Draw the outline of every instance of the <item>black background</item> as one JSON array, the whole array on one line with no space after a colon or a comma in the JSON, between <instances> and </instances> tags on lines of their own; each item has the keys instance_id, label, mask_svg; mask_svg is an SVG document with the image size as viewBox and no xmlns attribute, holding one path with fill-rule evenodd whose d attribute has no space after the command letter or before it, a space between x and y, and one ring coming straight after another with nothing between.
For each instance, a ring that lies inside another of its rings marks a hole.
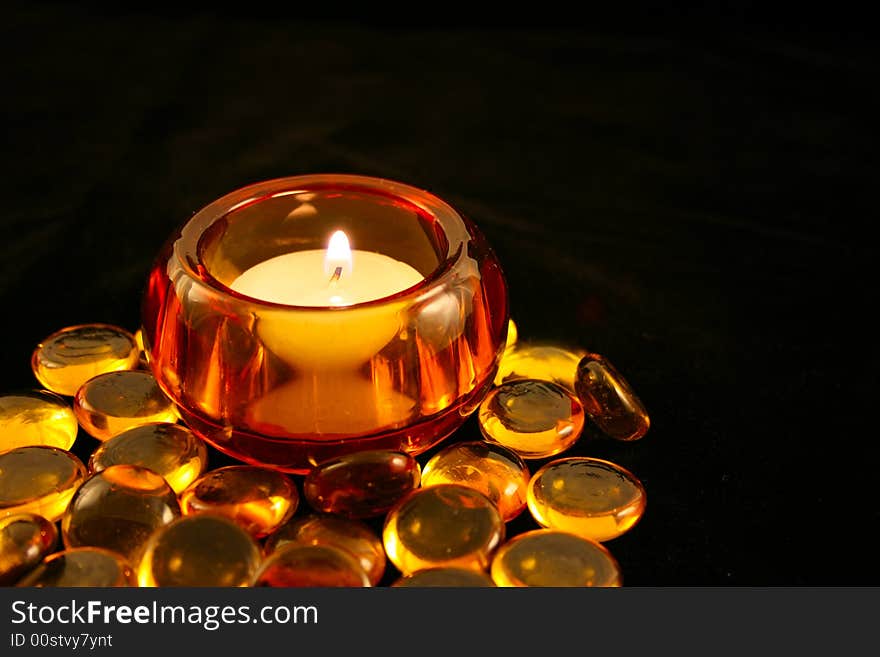
<instances>
[{"instance_id":1,"label":"black background","mask_svg":"<svg viewBox=\"0 0 880 657\"><path fill-rule=\"evenodd\" d=\"M486 19L424 8L433 21L390 12L340 20L289 11L254 15L188 7L161 13L90 6L12 5L0 26L3 137L0 220L0 307L3 313L0 392L35 386L28 359L37 341L65 325L101 321L137 329L142 290L153 257L173 229L210 201L247 184L280 176L324 172L376 175L423 187L444 198L480 225L503 264L521 337L578 345L606 355L627 377L651 412L653 427L644 439L631 445L585 436L570 453L606 457L632 470L648 488L648 513L630 533L608 543L630 586L880 584L875 542L877 458L874 246L877 102L878 59L860 18L715 12L649 12L577 22L544 6L532 14ZM81 433L76 449L84 455L97 443ZM479 435L472 418L457 436ZM523 517L510 530L532 527Z\"/></svg>"}]
</instances>

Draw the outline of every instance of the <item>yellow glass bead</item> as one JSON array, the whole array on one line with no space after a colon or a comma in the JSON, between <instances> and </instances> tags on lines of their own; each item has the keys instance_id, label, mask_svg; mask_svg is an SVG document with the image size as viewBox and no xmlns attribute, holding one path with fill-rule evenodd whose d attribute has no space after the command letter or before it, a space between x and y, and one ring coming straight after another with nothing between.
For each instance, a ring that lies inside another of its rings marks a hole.
<instances>
[{"instance_id":1,"label":"yellow glass bead","mask_svg":"<svg viewBox=\"0 0 880 657\"><path fill-rule=\"evenodd\" d=\"M576 376L575 390L583 405L586 415L603 433L617 440L626 441L638 440L646 434L650 426L650 420L645 407L624 378L606 358L596 354L588 354L579 363Z\"/></svg>"},{"instance_id":2,"label":"yellow glass bead","mask_svg":"<svg viewBox=\"0 0 880 657\"><path fill-rule=\"evenodd\" d=\"M0 452L18 447L40 445L69 450L75 442L78 430L78 424L73 411L67 402L59 396L48 391L38 391L34 390L0 396Z\"/></svg>"},{"instance_id":3,"label":"yellow glass bead","mask_svg":"<svg viewBox=\"0 0 880 657\"><path fill-rule=\"evenodd\" d=\"M265 560L254 579L253 587L370 587L370 579L356 558L346 551L326 545L304 545L292 543L280 548Z\"/></svg>"},{"instance_id":4,"label":"yellow glass bead","mask_svg":"<svg viewBox=\"0 0 880 657\"><path fill-rule=\"evenodd\" d=\"M367 524L361 521L330 515L313 515L292 520L281 527L267 539L264 552L268 554L287 544L294 543L309 545L325 545L343 550L353 555L367 574L372 585L378 584L384 573L386 565L386 558L382 542Z\"/></svg>"},{"instance_id":5,"label":"yellow glass bead","mask_svg":"<svg viewBox=\"0 0 880 657\"><path fill-rule=\"evenodd\" d=\"M41 516L29 513L12 515L0 518L0 586L12 585L28 572L37 566L55 547L58 536L55 524Z\"/></svg>"},{"instance_id":6,"label":"yellow glass bead","mask_svg":"<svg viewBox=\"0 0 880 657\"><path fill-rule=\"evenodd\" d=\"M622 585L620 569L616 560L604 546L588 539L565 532L543 529L521 533L500 547L493 559L490 574L498 587L618 587Z\"/></svg>"},{"instance_id":7,"label":"yellow glass bead","mask_svg":"<svg viewBox=\"0 0 880 657\"><path fill-rule=\"evenodd\" d=\"M508 326L508 330L507 339L505 345L505 351L510 349L517 343L518 339L518 329L513 319L509 319Z\"/></svg>"},{"instance_id":8,"label":"yellow glass bead","mask_svg":"<svg viewBox=\"0 0 880 657\"><path fill-rule=\"evenodd\" d=\"M496 587L494 581L484 572L463 568L431 568L418 571L406 576L401 577L392 583L392 587Z\"/></svg>"},{"instance_id":9,"label":"yellow glass bead","mask_svg":"<svg viewBox=\"0 0 880 657\"><path fill-rule=\"evenodd\" d=\"M155 532L148 541L138 569L138 580L141 587L205 587L209 586L238 587L248 586L259 567L261 557L259 547L249 533L228 518L211 513L181 517Z\"/></svg>"},{"instance_id":10,"label":"yellow glass bead","mask_svg":"<svg viewBox=\"0 0 880 657\"><path fill-rule=\"evenodd\" d=\"M525 459L539 459L557 454L571 447L580 437L584 423L583 407L577 398L563 387L548 381L530 380L515 380L503 384L491 390L480 405L478 418L481 430L486 440L512 450Z\"/></svg>"},{"instance_id":11,"label":"yellow glass bead","mask_svg":"<svg viewBox=\"0 0 880 657\"><path fill-rule=\"evenodd\" d=\"M132 587L137 585L133 569L123 557L111 551L93 547L83 547L63 551L50 555L34 570L16 585L20 587Z\"/></svg>"},{"instance_id":12,"label":"yellow glass bead","mask_svg":"<svg viewBox=\"0 0 880 657\"><path fill-rule=\"evenodd\" d=\"M134 334L134 338L139 350L139 366L144 369L149 369L149 352L145 347L143 332L143 330L139 328Z\"/></svg>"},{"instance_id":13,"label":"yellow glass bead","mask_svg":"<svg viewBox=\"0 0 880 657\"><path fill-rule=\"evenodd\" d=\"M92 455L89 462L89 469L93 474L113 465L136 465L147 468L162 476L178 495L205 472L207 464L207 448L204 442L190 430L182 425L163 422L142 425L122 432L102 443Z\"/></svg>"},{"instance_id":14,"label":"yellow glass bead","mask_svg":"<svg viewBox=\"0 0 880 657\"><path fill-rule=\"evenodd\" d=\"M643 515L646 504L646 495L643 485L632 473L611 462L587 457L573 457L553 461L540 468L531 479L528 489L528 507L535 521L541 526L569 532L601 542L616 538L634 526Z\"/></svg>"},{"instance_id":15,"label":"yellow glass bead","mask_svg":"<svg viewBox=\"0 0 880 657\"><path fill-rule=\"evenodd\" d=\"M483 570L488 567L492 554L504 539L505 525L495 505L483 494L471 488L455 484L441 484L415 490L390 511L386 518L383 531L383 543L388 557L403 575L431 567L460 567Z\"/></svg>"},{"instance_id":16,"label":"yellow glass bead","mask_svg":"<svg viewBox=\"0 0 880 657\"><path fill-rule=\"evenodd\" d=\"M52 522L58 520L64 513L75 492L86 476L86 469L80 460L70 452L51 447L32 446L18 448L0 453L0 516L22 513L33 513L44 517Z\"/></svg>"},{"instance_id":17,"label":"yellow glass bead","mask_svg":"<svg viewBox=\"0 0 880 657\"><path fill-rule=\"evenodd\" d=\"M578 364L587 352L583 349L547 344L526 342L517 344L504 352L495 379L495 386L506 382L525 379L534 379L553 382L574 393L575 381Z\"/></svg>"},{"instance_id":18,"label":"yellow glass bead","mask_svg":"<svg viewBox=\"0 0 880 657\"><path fill-rule=\"evenodd\" d=\"M502 446L481 441L468 441L450 445L435 454L425 465L422 471L422 487L445 483L461 484L479 491L488 497L498 508L503 520L507 522L519 515L526 507L526 493L530 477L529 470L521 457L514 452Z\"/></svg>"},{"instance_id":19,"label":"yellow glass bead","mask_svg":"<svg viewBox=\"0 0 880 657\"><path fill-rule=\"evenodd\" d=\"M178 418L175 406L160 388L152 374L145 371L122 371L102 374L86 382L75 395L74 410L80 426L93 437L103 441L131 428L149 423L164 422L175 423Z\"/></svg>"},{"instance_id":20,"label":"yellow glass bead","mask_svg":"<svg viewBox=\"0 0 880 657\"><path fill-rule=\"evenodd\" d=\"M132 369L138 366L139 350L133 335L120 327L106 324L89 324L68 327L54 333L41 342L34 350L31 361L33 373L43 386L56 393L73 396L88 379L107 372Z\"/></svg>"},{"instance_id":21,"label":"yellow glass bead","mask_svg":"<svg viewBox=\"0 0 880 657\"><path fill-rule=\"evenodd\" d=\"M268 535L289 519L297 509L299 498L296 486L290 477L280 472L255 466L236 465L221 468L210 471L191 484L180 496L181 509L184 515L189 515L209 511L225 516L237 523L256 538Z\"/></svg>"},{"instance_id":22,"label":"yellow glass bead","mask_svg":"<svg viewBox=\"0 0 880 657\"><path fill-rule=\"evenodd\" d=\"M115 465L91 476L79 487L62 519L61 529L64 542L68 548L84 546L100 547L114 551L125 557L133 564L137 564L145 544L152 533L181 515L176 495L162 477L148 469L131 465Z\"/></svg>"}]
</instances>

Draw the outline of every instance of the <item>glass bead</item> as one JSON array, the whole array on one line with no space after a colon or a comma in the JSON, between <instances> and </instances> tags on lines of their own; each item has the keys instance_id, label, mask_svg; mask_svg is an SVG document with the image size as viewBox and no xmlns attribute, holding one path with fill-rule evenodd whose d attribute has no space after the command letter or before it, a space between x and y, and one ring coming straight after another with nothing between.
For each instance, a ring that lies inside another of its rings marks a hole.
<instances>
[{"instance_id":1,"label":"glass bead","mask_svg":"<svg viewBox=\"0 0 880 657\"><path fill-rule=\"evenodd\" d=\"M550 462L538 470L530 481L528 489L528 507L535 521L541 526L570 532L601 542L616 538L630 529L643 515L646 504L646 493L640 481L625 469L611 462L587 457L571 457Z\"/></svg>"},{"instance_id":2,"label":"glass bead","mask_svg":"<svg viewBox=\"0 0 880 657\"><path fill-rule=\"evenodd\" d=\"M422 471L422 487L445 483L461 484L479 491L488 497L498 508L504 521L509 521L518 516L526 507L526 494L530 473L522 458L514 452L502 446L481 441L468 441L450 445L435 454L425 465Z\"/></svg>"},{"instance_id":3,"label":"glass bead","mask_svg":"<svg viewBox=\"0 0 880 657\"><path fill-rule=\"evenodd\" d=\"M253 582L253 587L370 587L370 579L356 558L346 551L327 545L304 545L292 543L282 547L266 559L260 568Z\"/></svg>"},{"instance_id":4,"label":"glass bead","mask_svg":"<svg viewBox=\"0 0 880 657\"><path fill-rule=\"evenodd\" d=\"M144 341L143 330L139 328L134 334L135 341L139 351L139 366L143 369L149 369L149 352L146 350Z\"/></svg>"},{"instance_id":5,"label":"glass bead","mask_svg":"<svg viewBox=\"0 0 880 657\"><path fill-rule=\"evenodd\" d=\"M138 579L141 587L206 587L210 586L231 587L241 587L249 585L259 566L261 557L259 547L249 533L230 519L211 513L203 513L195 515L182 517L156 531L149 539L138 569Z\"/></svg>"},{"instance_id":6,"label":"glass bead","mask_svg":"<svg viewBox=\"0 0 880 657\"><path fill-rule=\"evenodd\" d=\"M392 587L496 587L494 581L483 572L465 568L430 568L418 571L406 576L401 577L392 583Z\"/></svg>"},{"instance_id":7,"label":"glass bead","mask_svg":"<svg viewBox=\"0 0 880 657\"><path fill-rule=\"evenodd\" d=\"M133 587L137 585L134 572L130 564L120 555L108 550L92 547L81 547L58 552L47 557L35 570L17 583L18 587Z\"/></svg>"},{"instance_id":8,"label":"glass bead","mask_svg":"<svg viewBox=\"0 0 880 657\"><path fill-rule=\"evenodd\" d=\"M132 465L114 465L92 475L79 487L62 519L61 529L64 542L68 548L84 546L100 547L114 551L125 557L133 564L137 564L146 541L155 530L167 524L181 514L175 493L161 476L145 468Z\"/></svg>"},{"instance_id":9,"label":"glass bead","mask_svg":"<svg viewBox=\"0 0 880 657\"><path fill-rule=\"evenodd\" d=\"M581 349L547 344L525 342L517 344L503 353L495 379L495 385L515 380L534 379L553 382L572 392L575 390L575 381L578 364L587 352Z\"/></svg>"},{"instance_id":10,"label":"glass bead","mask_svg":"<svg viewBox=\"0 0 880 657\"><path fill-rule=\"evenodd\" d=\"M405 453L392 451L364 451L341 456L318 464L305 476L303 492L305 499L316 511L341 515L355 520L383 515L408 493L420 484L420 467L413 457Z\"/></svg>"},{"instance_id":11,"label":"glass bead","mask_svg":"<svg viewBox=\"0 0 880 657\"><path fill-rule=\"evenodd\" d=\"M490 573L497 586L502 587L618 587L623 584L618 562L603 545L588 539L565 532L545 529L540 529L519 534L503 545L497 552L492 561Z\"/></svg>"},{"instance_id":12,"label":"glass bead","mask_svg":"<svg viewBox=\"0 0 880 657\"><path fill-rule=\"evenodd\" d=\"M481 430L486 440L510 449L526 459L537 459L552 456L570 448L580 437L584 423L583 407L577 398L563 387L548 381L530 380L515 380L503 384L491 390L481 404L478 415Z\"/></svg>"},{"instance_id":13,"label":"glass bead","mask_svg":"<svg viewBox=\"0 0 880 657\"><path fill-rule=\"evenodd\" d=\"M505 351L509 350L517 343L518 339L518 329L513 319L509 319L508 324L508 330L507 339L505 345Z\"/></svg>"},{"instance_id":14,"label":"glass bead","mask_svg":"<svg viewBox=\"0 0 880 657\"><path fill-rule=\"evenodd\" d=\"M289 521L267 539L264 552L270 554L285 545L292 543L311 545L325 545L343 550L353 555L367 574L371 584L375 586L380 582L386 568L386 558L382 541L365 522L329 515L312 515Z\"/></svg>"},{"instance_id":15,"label":"glass bead","mask_svg":"<svg viewBox=\"0 0 880 657\"><path fill-rule=\"evenodd\" d=\"M62 516L75 492L86 476L86 468L74 454L57 448L41 446L31 446L13 449L0 454L0 516L22 513L34 513L54 522Z\"/></svg>"},{"instance_id":16,"label":"glass bead","mask_svg":"<svg viewBox=\"0 0 880 657\"><path fill-rule=\"evenodd\" d=\"M147 468L162 476L176 493L180 493L205 472L207 464L207 448L204 442L190 430L182 425L163 422L142 425L122 432L102 443L92 455L89 462L89 470L95 474L113 465L136 465Z\"/></svg>"},{"instance_id":17,"label":"glass bead","mask_svg":"<svg viewBox=\"0 0 880 657\"><path fill-rule=\"evenodd\" d=\"M95 376L108 372L133 369L138 366L139 350L133 334L119 327L106 324L87 324L64 328L50 335L35 348L31 361L33 373L43 386L56 393L73 396L84 383Z\"/></svg>"},{"instance_id":18,"label":"glass bead","mask_svg":"<svg viewBox=\"0 0 880 657\"><path fill-rule=\"evenodd\" d=\"M55 524L41 516L29 513L0 517L0 586L10 586L35 567L56 547L58 535Z\"/></svg>"},{"instance_id":19,"label":"glass bead","mask_svg":"<svg viewBox=\"0 0 880 657\"><path fill-rule=\"evenodd\" d=\"M577 368L575 390L583 405L586 415L603 433L617 440L626 441L638 440L646 434L650 426L650 420L645 407L624 378L606 358L596 354L588 354L580 362Z\"/></svg>"},{"instance_id":20,"label":"glass bead","mask_svg":"<svg viewBox=\"0 0 880 657\"><path fill-rule=\"evenodd\" d=\"M492 554L504 539L505 525L495 505L483 494L471 488L455 484L440 484L414 491L391 510L386 519L383 532L383 541L387 556L403 575L431 567L460 567L485 570L489 565Z\"/></svg>"},{"instance_id":21,"label":"glass bead","mask_svg":"<svg viewBox=\"0 0 880 657\"><path fill-rule=\"evenodd\" d=\"M175 423L178 417L174 404L165 395L150 372L142 371L122 371L102 374L86 382L75 395L74 408L80 426L98 440L106 440L124 431L140 425L159 422Z\"/></svg>"},{"instance_id":22,"label":"glass bead","mask_svg":"<svg viewBox=\"0 0 880 657\"><path fill-rule=\"evenodd\" d=\"M75 441L78 430L78 424L73 411L67 402L61 397L51 392L34 390L0 396L0 451L26 446L36 446L41 445L69 451Z\"/></svg>"},{"instance_id":23,"label":"glass bead","mask_svg":"<svg viewBox=\"0 0 880 657\"><path fill-rule=\"evenodd\" d=\"M280 472L255 466L235 465L209 471L188 487L180 496L181 509L184 516L209 511L225 516L237 523L257 539L272 533L293 515L299 503L297 488L291 478Z\"/></svg>"}]
</instances>

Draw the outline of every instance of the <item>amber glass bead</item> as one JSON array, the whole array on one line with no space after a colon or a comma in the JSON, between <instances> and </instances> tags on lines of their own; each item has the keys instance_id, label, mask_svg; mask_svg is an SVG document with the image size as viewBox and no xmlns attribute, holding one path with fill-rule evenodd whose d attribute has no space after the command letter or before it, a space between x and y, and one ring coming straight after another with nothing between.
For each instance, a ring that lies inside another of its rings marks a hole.
<instances>
[{"instance_id":1,"label":"amber glass bead","mask_svg":"<svg viewBox=\"0 0 880 657\"><path fill-rule=\"evenodd\" d=\"M588 354L579 362L575 384L575 389L584 407L586 415L603 433L617 440L626 441L638 440L646 434L650 426L650 421L647 411L628 383L606 358L596 354Z\"/></svg>"},{"instance_id":2,"label":"amber glass bead","mask_svg":"<svg viewBox=\"0 0 880 657\"><path fill-rule=\"evenodd\" d=\"M0 518L0 586L10 586L35 567L55 548L58 536L55 524L38 515L25 513Z\"/></svg>"},{"instance_id":3,"label":"amber glass bead","mask_svg":"<svg viewBox=\"0 0 880 657\"><path fill-rule=\"evenodd\" d=\"M18 447L42 445L67 450L71 448L77 436L78 424L73 411L67 402L59 396L48 391L38 391L34 390L0 396L0 452Z\"/></svg>"},{"instance_id":4,"label":"amber glass bead","mask_svg":"<svg viewBox=\"0 0 880 657\"><path fill-rule=\"evenodd\" d=\"M133 369L138 365L139 350L133 335L120 327L104 324L88 324L65 328L49 336L38 345L33 353L31 363L34 374L43 386L59 394L71 396L87 381L95 376L108 372Z\"/></svg>"},{"instance_id":5,"label":"amber glass bead","mask_svg":"<svg viewBox=\"0 0 880 657\"><path fill-rule=\"evenodd\" d=\"M176 422L178 417L175 407L162 391L151 373L144 371L123 371L102 374L86 382L75 395L74 409L80 425L92 436L103 441L134 427L155 422Z\"/></svg>"},{"instance_id":6,"label":"amber glass bead","mask_svg":"<svg viewBox=\"0 0 880 657\"><path fill-rule=\"evenodd\" d=\"M505 351L501 359L495 378L496 385L515 380L534 379L553 382L574 393L577 365L587 352L583 350L574 348L547 344L520 342Z\"/></svg>"},{"instance_id":7,"label":"amber glass bead","mask_svg":"<svg viewBox=\"0 0 880 657\"><path fill-rule=\"evenodd\" d=\"M86 476L86 468L77 457L69 452L52 447L32 446L18 448L0 453L0 516L22 513L32 513L40 515L53 522L59 519L65 511L75 492Z\"/></svg>"},{"instance_id":8,"label":"amber glass bead","mask_svg":"<svg viewBox=\"0 0 880 657\"><path fill-rule=\"evenodd\" d=\"M378 584L384 573L386 565L386 558L382 541L365 522L329 515L312 515L291 520L280 528L267 539L264 551L268 554L290 543L310 545L325 545L341 549L351 554L357 559L373 585Z\"/></svg>"},{"instance_id":9,"label":"amber glass bead","mask_svg":"<svg viewBox=\"0 0 880 657\"><path fill-rule=\"evenodd\" d=\"M478 490L488 497L498 508L504 521L509 521L519 515L526 508L526 494L530 473L522 458L514 452L499 445L480 441L469 441L451 444L434 455L425 465L422 471L422 487L445 483L456 483Z\"/></svg>"},{"instance_id":10,"label":"amber glass bead","mask_svg":"<svg viewBox=\"0 0 880 657\"><path fill-rule=\"evenodd\" d=\"M35 569L18 583L18 587L132 587L137 585L134 572L130 564L120 555L108 550L92 547L81 547L67 550L50 555Z\"/></svg>"},{"instance_id":11,"label":"amber glass bead","mask_svg":"<svg viewBox=\"0 0 880 657\"><path fill-rule=\"evenodd\" d=\"M406 576L401 577L392 583L392 587L496 587L495 583L486 573L472 569L454 568L431 568L418 571Z\"/></svg>"},{"instance_id":12,"label":"amber glass bead","mask_svg":"<svg viewBox=\"0 0 880 657\"><path fill-rule=\"evenodd\" d=\"M183 587L187 586L200 587L212 586L233 587L248 586L259 566L261 557L259 547L249 533L228 518L211 513L205 513L180 518L161 528L150 537L139 565L138 578L140 585L145 587L168 586Z\"/></svg>"},{"instance_id":13,"label":"amber glass bead","mask_svg":"<svg viewBox=\"0 0 880 657\"><path fill-rule=\"evenodd\" d=\"M489 566L492 554L504 539L505 525L495 505L483 494L471 488L455 484L441 484L414 491L397 505L388 515L384 524L383 541L387 556L403 575L431 567L460 567L484 570Z\"/></svg>"},{"instance_id":14,"label":"amber glass bead","mask_svg":"<svg viewBox=\"0 0 880 657\"><path fill-rule=\"evenodd\" d=\"M134 564L138 562L145 543L153 532L181 514L176 495L162 477L148 469L131 465L115 465L91 476L79 487L62 519L62 536L67 547L91 546L104 548L117 552Z\"/></svg>"},{"instance_id":15,"label":"amber glass bead","mask_svg":"<svg viewBox=\"0 0 880 657\"><path fill-rule=\"evenodd\" d=\"M482 433L487 440L512 450L525 459L539 459L560 453L572 446L579 438L583 429L584 417L582 405L572 393L552 382L535 380L514 380L491 390L480 406L478 417Z\"/></svg>"},{"instance_id":16,"label":"amber glass bead","mask_svg":"<svg viewBox=\"0 0 880 657\"><path fill-rule=\"evenodd\" d=\"M386 451L366 451L346 455L320 463L305 476L303 492L305 499L317 511L336 514L355 519L361 519L383 515L408 493L420 484L420 467L413 457L402 452Z\"/></svg>"},{"instance_id":17,"label":"amber glass bead","mask_svg":"<svg viewBox=\"0 0 880 657\"><path fill-rule=\"evenodd\" d=\"M565 532L545 529L538 529L514 537L499 549L492 560L491 575L497 586L505 587L621 587L622 579L618 563L606 548L597 542Z\"/></svg>"},{"instance_id":18,"label":"amber glass bead","mask_svg":"<svg viewBox=\"0 0 880 657\"><path fill-rule=\"evenodd\" d=\"M554 461L545 465L537 471L529 483L528 492L528 507L533 517L540 526L571 532L600 542L612 539L626 532L641 518L646 506L646 494L642 484L634 475L616 464L599 459L584 457L573 457Z\"/></svg>"},{"instance_id":19,"label":"amber glass bead","mask_svg":"<svg viewBox=\"0 0 880 657\"><path fill-rule=\"evenodd\" d=\"M305 545L294 543L281 547L264 561L254 579L253 586L258 587L368 587L372 584L367 574L354 556L344 550L326 545Z\"/></svg>"},{"instance_id":20,"label":"amber glass bead","mask_svg":"<svg viewBox=\"0 0 880 657\"><path fill-rule=\"evenodd\" d=\"M510 349L517 343L518 339L518 329L513 319L509 319L508 324L508 332L506 341L505 346L505 351Z\"/></svg>"}]
</instances>

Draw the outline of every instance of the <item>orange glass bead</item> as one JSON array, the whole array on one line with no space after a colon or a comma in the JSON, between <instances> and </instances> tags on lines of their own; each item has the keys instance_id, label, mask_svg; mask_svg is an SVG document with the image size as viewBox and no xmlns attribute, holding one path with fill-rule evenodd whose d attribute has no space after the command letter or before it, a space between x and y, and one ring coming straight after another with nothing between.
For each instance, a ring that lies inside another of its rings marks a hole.
<instances>
[{"instance_id":1,"label":"orange glass bead","mask_svg":"<svg viewBox=\"0 0 880 657\"><path fill-rule=\"evenodd\" d=\"M56 393L71 396L88 380L95 376L108 372L133 369L138 365L139 350L133 335L120 327L106 324L87 324L68 327L51 334L35 348L31 361L33 373L43 386Z\"/></svg>"},{"instance_id":2,"label":"orange glass bead","mask_svg":"<svg viewBox=\"0 0 880 657\"><path fill-rule=\"evenodd\" d=\"M86 476L86 468L77 457L69 452L52 447L32 446L18 448L0 453L0 516L22 513L33 513L44 517L51 522L58 520L63 514L75 492Z\"/></svg>"},{"instance_id":3,"label":"orange glass bead","mask_svg":"<svg viewBox=\"0 0 880 657\"><path fill-rule=\"evenodd\" d=\"M293 543L280 548L266 559L260 568L253 582L253 587L370 587L370 580L357 559L346 551L326 545L304 545Z\"/></svg>"},{"instance_id":4,"label":"orange glass bead","mask_svg":"<svg viewBox=\"0 0 880 657\"><path fill-rule=\"evenodd\" d=\"M526 493L530 477L529 470L521 457L514 452L502 446L481 441L468 441L451 444L434 455L425 465L422 471L422 487L445 483L461 484L479 491L488 497L498 508L505 523L519 515L526 507Z\"/></svg>"},{"instance_id":5,"label":"orange glass bead","mask_svg":"<svg viewBox=\"0 0 880 657\"><path fill-rule=\"evenodd\" d=\"M174 404L165 395L150 372L136 370L105 373L90 379L77 392L74 401L74 411L81 427L92 436L103 441L131 428L145 424L160 422L175 423L178 417Z\"/></svg>"},{"instance_id":6,"label":"orange glass bead","mask_svg":"<svg viewBox=\"0 0 880 657\"><path fill-rule=\"evenodd\" d=\"M305 476L303 492L305 499L317 511L336 514L355 519L361 519L383 515L408 493L420 484L420 467L413 457L405 453L392 451L364 451L341 456L318 464Z\"/></svg>"},{"instance_id":7,"label":"orange glass bead","mask_svg":"<svg viewBox=\"0 0 880 657\"><path fill-rule=\"evenodd\" d=\"M55 548L58 536L55 524L38 515L25 513L0 518L0 586L10 586L35 567Z\"/></svg>"},{"instance_id":8,"label":"orange glass bead","mask_svg":"<svg viewBox=\"0 0 880 657\"><path fill-rule=\"evenodd\" d=\"M525 459L539 459L557 454L571 447L580 437L584 423L584 412L581 404L575 396L564 388L552 382L526 379L510 381L490 391L481 404L478 417L481 430L486 440L512 450Z\"/></svg>"},{"instance_id":9,"label":"orange glass bead","mask_svg":"<svg viewBox=\"0 0 880 657\"><path fill-rule=\"evenodd\" d=\"M133 569L123 557L111 551L93 547L83 547L63 551L50 555L35 569L18 583L18 587L132 587L137 585Z\"/></svg>"},{"instance_id":10,"label":"orange glass bead","mask_svg":"<svg viewBox=\"0 0 880 657\"><path fill-rule=\"evenodd\" d=\"M545 529L538 529L520 534L503 545L493 557L490 574L498 587L618 587L623 585L619 565L607 549L597 542L565 532Z\"/></svg>"},{"instance_id":11,"label":"orange glass bead","mask_svg":"<svg viewBox=\"0 0 880 657\"><path fill-rule=\"evenodd\" d=\"M496 587L494 581L484 572L463 568L430 568L414 572L409 575L401 577L392 583L392 587Z\"/></svg>"},{"instance_id":12,"label":"orange glass bead","mask_svg":"<svg viewBox=\"0 0 880 657\"><path fill-rule=\"evenodd\" d=\"M78 430L78 424L72 409L64 399L52 392L35 390L0 396L0 451L26 446L36 446L40 445L69 450L75 442Z\"/></svg>"},{"instance_id":13,"label":"orange glass bead","mask_svg":"<svg viewBox=\"0 0 880 657\"><path fill-rule=\"evenodd\" d=\"M623 441L631 441L640 439L646 434L650 426L650 420L645 407L624 378L606 358L596 354L588 354L580 362L577 368L575 389L584 407L585 413L602 432L615 439Z\"/></svg>"},{"instance_id":14,"label":"orange glass bead","mask_svg":"<svg viewBox=\"0 0 880 657\"><path fill-rule=\"evenodd\" d=\"M573 392L578 364L587 352L582 349L549 344L521 342L504 351L494 381L496 386L511 381L527 379L534 379L553 382Z\"/></svg>"}]
</instances>

